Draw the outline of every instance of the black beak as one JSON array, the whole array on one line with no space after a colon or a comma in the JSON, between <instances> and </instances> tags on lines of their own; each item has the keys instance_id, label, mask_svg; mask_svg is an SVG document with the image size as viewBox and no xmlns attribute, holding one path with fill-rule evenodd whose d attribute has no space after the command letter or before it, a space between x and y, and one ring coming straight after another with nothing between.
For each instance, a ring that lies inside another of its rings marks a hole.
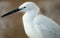
<instances>
[{"instance_id":1,"label":"black beak","mask_svg":"<svg viewBox=\"0 0 60 38\"><path fill-rule=\"evenodd\" d=\"M17 9L19 8L16 9L5 14L0 17L4 17L14 13L19 11L23 9Z\"/></svg>"},{"instance_id":2,"label":"black beak","mask_svg":"<svg viewBox=\"0 0 60 38\"><path fill-rule=\"evenodd\" d=\"M5 14L0 17L4 17L14 13L20 11L26 7L24 7L20 9L18 8Z\"/></svg>"}]
</instances>

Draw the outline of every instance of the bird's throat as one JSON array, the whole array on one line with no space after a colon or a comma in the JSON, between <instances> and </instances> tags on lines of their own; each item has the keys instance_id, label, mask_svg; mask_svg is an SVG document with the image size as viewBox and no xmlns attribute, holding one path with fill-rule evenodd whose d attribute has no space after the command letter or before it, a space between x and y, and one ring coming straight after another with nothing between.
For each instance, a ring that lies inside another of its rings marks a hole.
<instances>
[{"instance_id":1,"label":"bird's throat","mask_svg":"<svg viewBox=\"0 0 60 38\"><path fill-rule=\"evenodd\" d=\"M29 13L24 14L24 16L23 16L23 25L24 25L24 29L26 33L29 36L33 35L35 33L35 27L34 28L33 21L35 17L39 14L37 14L33 12L29 12ZM33 32L30 31L33 31ZM30 35L30 34L32 34ZM33 32L34 32L34 33Z\"/></svg>"},{"instance_id":2,"label":"bird's throat","mask_svg":"<svg viewBox=\"0 0 60 38\"><path fill-rule=\"evenodd\" d=\"M31 12L26 12L26 14L24 14L23 19L27 21L28 22L32 23L34 19L38 14L39 13Z\"/></svg>"}]
</instances>

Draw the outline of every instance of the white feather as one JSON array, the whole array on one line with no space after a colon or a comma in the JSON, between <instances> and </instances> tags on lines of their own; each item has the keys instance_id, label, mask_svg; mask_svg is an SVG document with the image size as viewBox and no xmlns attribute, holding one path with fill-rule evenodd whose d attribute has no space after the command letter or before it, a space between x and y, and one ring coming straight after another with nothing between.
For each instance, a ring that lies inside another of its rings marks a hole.
<instances>
[{"instance_id":1,"label":"white feather","mask_svg":"<svg viewBox=\"0 0 60 38\"><path fill-rule=\"evenodd\" d=\"M29 38L60 38L60 28L59 24L58 24L51 19L43 15L39 14L39 10L40 10L38 6L35 4L31 2L27 2L22 5L20 6L22 7L26 7L26 9L21 10L26 12L23 17L23 21L24 27L26 33ZM40 13L41 13L41 12L40 11Z\"/></svg>"},{"instance_id":2,"label":"white feather","mask_svg":"<svg viewBox=\"0 0 60 38\"><path fill-rule=\"evenodd\" d=\"M37 15L39 16L35 17L34 22L33 21L35 28L36 26L36 28L38 32L38 34L41 30L42 37L45 38L60 38L60 26L55 22L51 19L43 15Z\"/></svg>"}]
</instances>

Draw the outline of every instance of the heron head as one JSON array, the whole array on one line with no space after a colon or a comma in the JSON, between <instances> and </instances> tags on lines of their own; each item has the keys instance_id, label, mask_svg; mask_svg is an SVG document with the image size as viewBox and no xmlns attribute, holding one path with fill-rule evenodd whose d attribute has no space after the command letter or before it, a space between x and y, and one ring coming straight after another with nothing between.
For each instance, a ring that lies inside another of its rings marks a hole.
<instances>
[{"instance_id":1,"label":"heron head","mask_svg":"<svg viewBox=\"0 0 60 38\"><path fill-rule=\"evenodd\" d=\"M11 14L15 13L19 11L20 12L29 12L27 13L33 12L37 13L41 10L39 8L35 3L31 2L26 2L24 3L18 7L18 8L7 13L1 16L2 17L4 17Z\"/></svg>"},{"instance_id":2,"label":"heron head","mask_svg":"<svg viewBox=\"0 0 60 38\"><path fill-rule=\"evenodd\" d=\"M39 8L35 3L31 2L27 2L23 3L20 7L19 5L19 9L22 9L21 12L24 12L22 11L27 12L29 11L30 12L31 11L35 11L36 12L40 10Z\"/></svg>"}]
</instances>

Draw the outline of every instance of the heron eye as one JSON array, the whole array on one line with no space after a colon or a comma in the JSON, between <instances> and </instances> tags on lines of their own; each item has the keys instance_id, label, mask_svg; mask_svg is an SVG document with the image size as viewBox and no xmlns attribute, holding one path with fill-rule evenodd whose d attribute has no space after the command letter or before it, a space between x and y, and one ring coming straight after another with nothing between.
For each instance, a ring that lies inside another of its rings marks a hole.
<instances>
[{"instance_id":1,"label":"heron eye","mask_svg":"<svg viewBox=\"0 0 60 38\"><path fill-rule=\"evenodd\" d=\"M26 8L25 6L24 8Z\"/></svg>"}]
</instances>

